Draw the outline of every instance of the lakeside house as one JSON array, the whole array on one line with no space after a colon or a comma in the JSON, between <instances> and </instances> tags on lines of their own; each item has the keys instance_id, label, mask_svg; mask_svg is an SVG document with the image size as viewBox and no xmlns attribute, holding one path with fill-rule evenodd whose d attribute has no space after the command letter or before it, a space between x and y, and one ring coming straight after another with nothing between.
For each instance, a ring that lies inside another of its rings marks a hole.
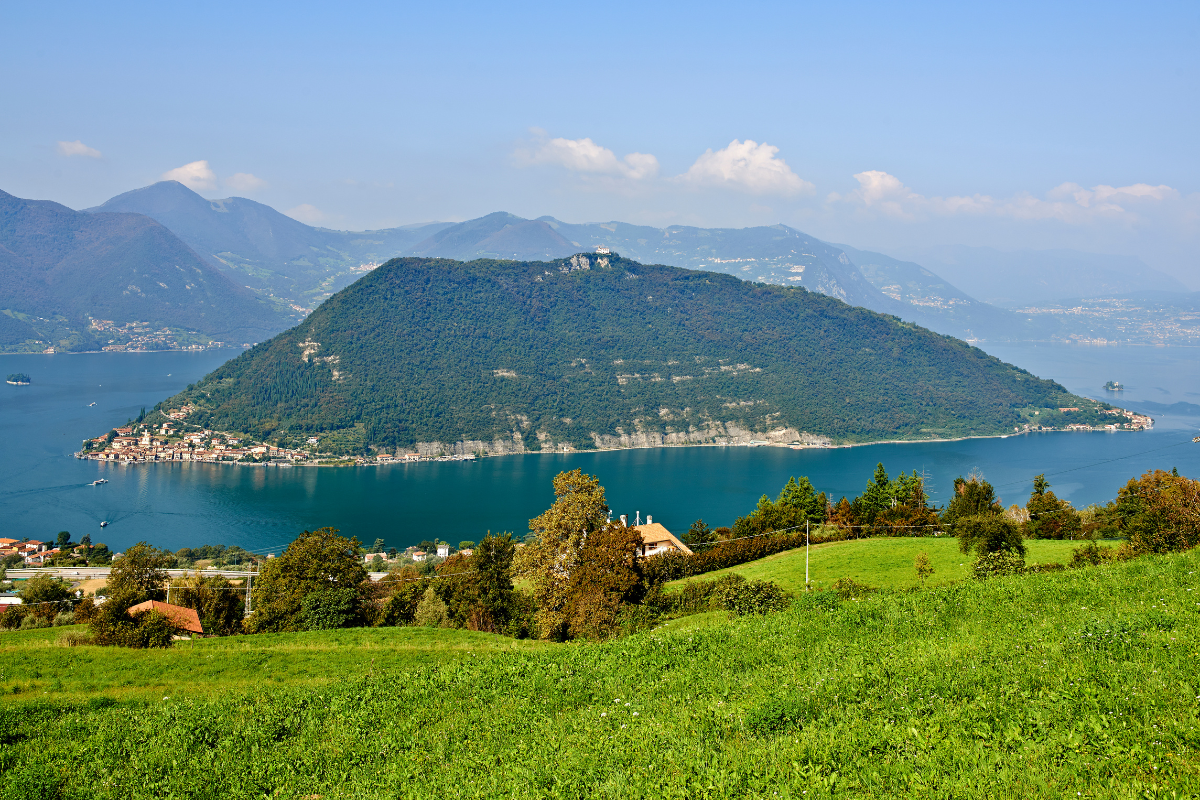
<instances>
[{"instance_id":1,"label":"lakeside house","mask_svg":"<svg viewBox=\"0 0 1200 800\"><path fill-rule=\"evenodd\" d=\"M645 524L635 525L631 527L641 535L642 543L638 550L638 556L648 557L670 552L678 552L690 555L694 552L678 538L662 525L658 523L654 523L651 515L647 515ZM628 525L628 519L626 515L622 515L620 519L623 525Z\"/></svg>"}]
</instances>

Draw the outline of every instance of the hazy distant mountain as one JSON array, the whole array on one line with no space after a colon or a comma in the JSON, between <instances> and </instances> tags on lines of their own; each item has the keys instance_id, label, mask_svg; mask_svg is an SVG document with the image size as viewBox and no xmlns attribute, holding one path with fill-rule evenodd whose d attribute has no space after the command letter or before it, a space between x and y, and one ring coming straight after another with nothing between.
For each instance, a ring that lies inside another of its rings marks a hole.
<instances>
[{"instance_id":1,"label":"hazy distant mountain","mask_svg":"<svg viewBox=\"0 0 1200 800\"><path fill-rule=\"evenodd\" d=\"M80 213L54 202L21 199L0 191L0 307L11 319L0 322L0 337L6 345L18 345L30 328L47 344L66 349L92 349L98 344L88 326L88 317L123 323L136 321L197 331L224 341L259 341L289 326L294 321L209 265L162 224L136 213Z\"/></svg>"},{"instance_id":2,"label":"hazy distant mountain","mask_svg":"<svg viewBox=\"0 0 1200 800\"><path fill-rule=\"evenodd\" d=\"M846 245L837 244L852 260L866 278L887 297L910 308L899 315L942 333L979 339L1050 338L1058 328L1058 320L1037 316L1029 317L976 300L941 277L917 263L899 260L877 252L859 250Z\"/></svg>"},{"instance_id":3,"label":"hazy distant mountain","mask_svg":"<svg viewBox=\"0 0 1200 800\"><path fill-rule=\"evenodd\" d=\"M1175 278L1148 266L1137 257L1093 254L1070 250L1025 250L1006 252L991 248L954 245L901 251L905 255L944 277L972 297L994 305L1011 308L1026 307L1072 298L1091 298L1127 294L1147 290L1186 292L1186 287Z\"/></svg>"},{"instance_id":4,"label":"hazy distant mountain","mask_svg":"<svg viewBox=\"0 0 1200 800\"><path fill-rule=\"evenodd\" d=\"M347 451L408 449L499 452L747 442L751 439L798 442L930 439L1011 432L1031 418L1031 411L1084 404L1054 382L1037 378L960 341L812 292L739 280L731 276L643 264L613 255L578 255L555 261L394 259L331 298L296 327L226 363L169 404L196 403L195 423L296 445L315 434Z\"/></svg>"},{"instance_id":5,"label":"hazy distant mountain","mask_svg":"<svg viewBox=\"0 0 1200 800\"><path fill-rule=\"evenodd\" d=\"M381 263L450 223L437 223L376 231L350 232L311 227L291 218L266 205L243 198L208 200L177 181L164 181L114 197L88 212L115 211L140 213L159 221L214 265L235 276L236 281L283 300L312 308L328 295L363 275L362 264Z\"/></svg>"},{"instance_id":6,"label":"hazy distant mountain","mask_svg":"<svg viewBox=\"0 0 1200 800\"><path fill-rule=\"evenodd\" d=\"M529 221L502 211L444 229L409 250L412 255L466 259L477 258L554 259L603 246L636 261L732 274L746 280L802 287L887 314L903 310L863 277L842 251L784 225L736 229L707 229L684 226L657 228L617 222L578 224L565 223L548 216Z\"/></svg>"}]
</instances>

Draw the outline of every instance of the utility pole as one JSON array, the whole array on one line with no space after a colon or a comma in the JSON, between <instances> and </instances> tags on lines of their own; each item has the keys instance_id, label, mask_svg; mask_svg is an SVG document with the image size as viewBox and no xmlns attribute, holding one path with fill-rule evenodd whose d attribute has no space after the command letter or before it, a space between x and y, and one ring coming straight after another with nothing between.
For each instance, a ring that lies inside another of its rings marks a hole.
<instances>
[{"instance_id":1,"label":"utility pole","mask_svg":"<svg viewBox=\"0 0 1200 800\"><path fill-rule=\"evenodd\" d=\"M809 591L809 547L810 543L809 528L809 520L806 518L806 591Z\"/></svg>"}]
</instances>

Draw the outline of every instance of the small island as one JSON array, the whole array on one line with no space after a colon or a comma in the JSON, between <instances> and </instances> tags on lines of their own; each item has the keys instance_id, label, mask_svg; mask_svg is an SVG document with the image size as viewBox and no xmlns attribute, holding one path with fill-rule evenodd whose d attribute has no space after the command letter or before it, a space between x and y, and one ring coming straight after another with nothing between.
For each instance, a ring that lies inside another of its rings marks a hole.
<instances>
[{"instance_id":1,"label":"small island","mask_svg":"<svg viewBox=\"0 0 1200 800\"><path fill-rule=\"evenodd\" d=\"M21 373L14 373L8 375L6 379L8 384L17 385L28 385L31 383L31 379L27 374Z\"/></svg>"},{"instance_id":2,"label":"small island","mask_svg":"<svg viewBox=\"0 0 1200 800\"><path fill-rule=\"evenodd\" d=\"M1119 382L1110 380L1104 386L1105 390L1110 391L1122 391L1124 387Z\"/></svg>"}]
</instances>

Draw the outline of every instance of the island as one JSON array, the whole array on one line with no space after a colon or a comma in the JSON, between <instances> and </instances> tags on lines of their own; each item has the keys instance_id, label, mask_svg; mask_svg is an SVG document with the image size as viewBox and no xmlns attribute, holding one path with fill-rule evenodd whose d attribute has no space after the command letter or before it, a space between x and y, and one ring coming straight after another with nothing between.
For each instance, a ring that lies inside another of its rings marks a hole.
<instances>
[{"instance_id":1,"label":"island","mask_svg":"<svg viewBox=\"0 0 1200 800\"><path fill-rule=\"evenodd\" d=\"M326 301L300 325L249 350L155 408L149 418L86 444L83 457L122 461L213 460L242 463L371 463L525 453L675 446L776 445L796 448L843 446L885 441L932 441L1053 430L1140 430L1152 420L1072 393L954 338L804 289L737 280L734 276L637 263L610 252L541 262L399 258L384 264Z\"/></svg>"},{"instance_id":2,"label":"island","mask_svg":"<svg viewBox=\"0 0 1200 800\"><path fill-rule=\"evenodd\" d=\"M1123 385L1116 381L1109 380L1104 386L1105 390L1112 391L1121 391L1124 389Z\"/></svg>"},{"instance_id":3,"label":"island","mask_svg":"<svg viewBox=\"0 0 1200 800\"><path fill-rule=\"evenodd\" d=\"M31 378L27 374L21 373L12 373L7 376L6 380L8 384L15 385L29 385L31 382Z\"/></svg>"}]
</instances>

